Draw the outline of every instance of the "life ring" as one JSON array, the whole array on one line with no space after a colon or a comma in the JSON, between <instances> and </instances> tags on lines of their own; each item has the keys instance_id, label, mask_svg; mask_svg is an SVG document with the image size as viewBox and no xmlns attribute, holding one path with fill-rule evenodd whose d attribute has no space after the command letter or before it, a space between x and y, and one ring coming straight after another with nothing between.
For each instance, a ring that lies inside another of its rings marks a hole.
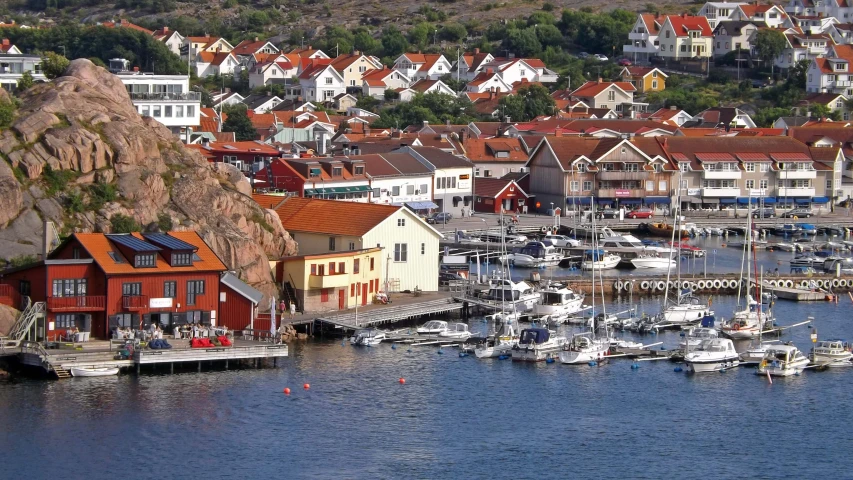
<instances>
[{"instance_id":1,"label":"life ring","mask_svg":"<svg viewBox=\"0 0 853 480\"><path fill-rule=\"evenodd\" d=\"M722 282L718 279L719 280L714 280L712 284L713 284L713 288L718 289L722 287Z\"/></svg>"},{"instance_id":2,"label":"life ring","mask_svg":"<svg viewBox=\"0 0 853 480\"><path fill-rule=\"evenodd\" d=\"M640 286L642 290L648 290L650 287L650 285L648 281L643 281Z\"/></svg>"},{"instance_id":3,"label":"life ring","mask_svg":"<svg viewBox=\"0 0 853 480\"><path fill-rule=\"evenodd\" d=\"M672 281L668 281L667 284L667 288L670 289L674 288L674 282Z\"/></svg>"},{"instance_id":4,"label":"life ring","mask_svg":"<svg viewBox=\"0 0 853 480\"><path fill-rule=\"evenodd\" d=\"M689 282L689 287L691 291L691 292L695 292L699 289L698 288L697 284L693 282Z\"/></svg>"},{"instance_id":5,"label":"life ring","mask_svg":"<svg viewBox=\"0 0 853 480\"><path fill-rule=\"evenodd\" d=\"M621 291L623 287L623 283L620 281L616 281L614 284L614 289L617 291Z\"/></svg>"},{"instance_id":6,"label":"life ring","mask_svg":"<svg viewBox=\"0 0 853 480\"><path fill-rule=\"evenodd\" d=\"M826 288L826 281L822 279L818 280L817 279L816 283L819 288Z\"/></svg>"},{"instance_id":7,"label":"life ring","mask_svg":"<svg viewBox=\"0 0 853 480\"><path fill-rule=\"evenodd\" d=\"M840 286L840 279L835 278L837 279L831 279L832 287L836 288Z\"/></svg>"},{"instance_id":8,"label":"life ring","mask_svg":"<svg viewBox=\"0 0 853 480\"><path fill-rule=\"evenodd\" d=\"M740 328L740 324L734 324L732 328L732 330L737 331L739 331L741 327Z\"/></svg>"},{"instance_id":9,"label":"life ring","mask_svg":"<svg viewBox=\"0 0 853 480\"><path fill-rule=\"evenodd\" d=\"M656 288L657 290L662 291L665 289L666 289L667 283L663 281L659 281L658 283L657 281Z\"/></svg>"}]
</instances>

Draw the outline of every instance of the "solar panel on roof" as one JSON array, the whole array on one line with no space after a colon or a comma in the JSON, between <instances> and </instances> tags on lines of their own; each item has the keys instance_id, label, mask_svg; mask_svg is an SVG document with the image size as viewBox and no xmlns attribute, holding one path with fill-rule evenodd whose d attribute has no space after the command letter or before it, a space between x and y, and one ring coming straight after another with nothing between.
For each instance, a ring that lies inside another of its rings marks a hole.
<instances>
[{"instance_id":1,"label":"solar panel on roof","mask_svg":"<svg viewBox=\"0 0 853 480\"><path fill-rule=\"evenodd\" d=\"M146 240L159 246L171 250L183 250L196 251L197 247L193 245L171 236L165 233L152 233L143 235Z\"/></svg>"},{"instance_id":2,"label":"solar panel on roof","mask_svg":"<svg viewBox=\"0 0 853 480\"><path fill-rule=\"evenodd\" d=\"M155 245L153 245L137 238L129 234L110 234L106 236L109 240L121 245L135 252L151 252L160 251L161 249Z\"/></svg>"}]
</instances>

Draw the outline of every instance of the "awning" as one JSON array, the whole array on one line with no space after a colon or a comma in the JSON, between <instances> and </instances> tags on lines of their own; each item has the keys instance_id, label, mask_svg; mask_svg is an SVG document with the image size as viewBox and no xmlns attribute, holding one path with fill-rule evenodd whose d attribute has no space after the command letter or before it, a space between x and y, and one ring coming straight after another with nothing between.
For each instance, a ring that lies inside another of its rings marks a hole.
<instances>
[{"instance_id":1,"label":"awning","mask_svg":"<svg viewBox=\"0 0 853 480\"><path fill-rule=\"evenodd\" d=\"M614 199L608 198L597 198L596 201L596 203L601 204L609 204L613 203Z\"/></svg>"},{"instance_id":2,"label":"awning","mask_svg":"<svg viewBox=\"0 0 853 480\"><path fill-rule=\"evenodd\" d=\"M642 199L630 198L622 198L624 199L619 199L620 204L625 205L638 205L642 203Z\"/></svg>"},{"instance_id":3,"label":"awning","mask_svg":"<svg viewBox=\"0 0 853 480\"><path fill-rule=\"evenodd\" d=\"M318 195L339 194L346 193L367 192L371 190L370 186L362 185L363 186L334 187L305 189L303 193L307 196L312 195Z\"/></svg>"},{"instance_id":4,"label":"awning","mask_svg":"<svg viewBox=\"0 0 853 480\"><path fill-rule=\"evenodd\" d=\"M829 203L830 199L827 197L813 197L812 199L812 203L823 204Z\"/></svg>"},{"instance_id":5,"label":"awning","mask_svg":"<svg viewBox=\"0 0 853 480\"><path fill-rule=\"evenodd\" d=\"M453 201L463 201L463 198L460 196L453 196Z\"/></svg>"},{"instance_id":6,"label":"awning","mask_svg":"<svg viewBox=\"0 0 853 480\"><path fill-rule=\"evenodd\" d=\"M738 197L737 199L737 203L740 204L758 204L759 202L759 198L755 197Z\"/></svg>"},{"instance_id":7,"label":"awning","mask_svg":"<svg viewBox=\"0 0 853 480\"><path fill-rule=\"evenodd\" d=\"M591 197L585 196L587 197L566 197L566 201L568 205L591 205Z\"/></svg>"},{"instance_id":8,"label":"awning","mask_svg":"<svg viewBox=\"0 0 853 480\"><path fill-rule=\"evenodd\" d=\"M304 191L304 195L307 196L311 196L315 194L315 189L305 189Z\"/></svg>"},{"instance_id":9,"label":"awning","mask_svg":"<svg viewBox=\"0 0 853 480\"><path fill-rule=\"evenodd\" d=\"M438 205L430 201L419 201L417 202L405 202L406 206L413 210L437 209Z\"/></svg>"},{"instance_id":10,"label":"awning","mask_svg":"<svg viewBox=\"0 0 853 480\"><path fill-rule=\"evenodd\" d=\"M712 204L716 205L720 203L720 200L717 198L704 198L700 200L702 204Z\"/></svg>"},{"instance_id":11,"label":"awning","mask_svg":"<svg viewBox=\"0 0 853 480\"><path fill-rule=\"evenodd\" d=\"M681 201L693 204L701 204L702 202L703 201L699 198L690 196L685 198Z\"/></svg>"},{"instance_id":12,"label":"awning","mask_svg":"<svg viewBox=\"0 0 853 480\"><path fill-rule=\"evenodd\" d=\"M777 202L775 197L766 197L764 198L763 199L763 203L766 204L774 204Z\"/></svg>"},{"instance_id":13,"label":"awning","mask_svg":"<svg viewBox=\"0 0 853 480\"><path fill-rule=\"evenodd\" d=\"M645 205L656 204L660 204L667 205L671 204L671 198L664 196L651 196L645 198Z\"/></svg>"},{"instance_id":14,"label":"awning","mask_svg":"<svg viewBox=\"0 0 853 480\"><path fill-rule=\"evenodd\" d=\"M794 201L795 203L800 204L807 204L811 203L811 199L809 198L795 198Z\"/></svg>"},{"instance_id":15,"label":"awning","mask_svg":"<svg viewBox=\"0 0 853 480\"><path fill-rule=\"evenodd\" d=\"M720 204L734 204L736 203L736 199L734 198L721 198L719 201Z\"/></svg>"}]
</instances>

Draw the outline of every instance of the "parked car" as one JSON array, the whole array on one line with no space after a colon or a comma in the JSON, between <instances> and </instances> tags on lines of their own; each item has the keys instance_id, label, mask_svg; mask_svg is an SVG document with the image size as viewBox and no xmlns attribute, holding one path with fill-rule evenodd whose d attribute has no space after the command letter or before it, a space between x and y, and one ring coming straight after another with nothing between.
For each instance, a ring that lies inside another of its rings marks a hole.
<instances>
[{"instance_id":1,"label":"parked car","mask_svg":"<svg viewBox=\"0 0 853 480\"><path fill-rule=\"evenodd\" d=\"M633 64L631 60L627 58L622 58L618 60L618 65L621 66L630 66Z\"/></svg>"},{"instance_id":2,"label":"parked car","mask_svg":"<svg viewBox=\"0 0 853 480\"><path fill-rule=\"evenodd\" d=\"M578 58L585 59L591 56L590 55L588 52L583 51L578 54Z\"/></svg>"},{"instance_id":3,"label":"parked car","mask_svg":"<svg viewBox=\"0 0 853 480\"><path fill-rule=\"evenodd\" d=\"M648 61L652 64L659 65L663 65L666 63L666 59L662 57L656 56L652 56Z\"/></svg>"},{"instance_id":4,"label":"parked car","mask_svg":"<svg viewBox=\"0 0 853 480\"><path fill-rule=\"evenodd\" d=\"M602 54L595 54L594 57L596 60L601 61L608 61L608 57Z\"/></svg>"},{"instance_id":5,"label":"parked car","mask_svg":"<svg viewBox=\"0 0 853 480\"><path fill-rule=\"evenodd\" d=\"M640 208L629 212L626 214L627 218L636 219L642 218L647 219L652 217L654 213L652 209L648 208Z\"/></svg>"},{"instance_id":6,"label":"parked car","mask_svg":"<svg viewBox=\"0 0 853 480\"><path fill-rule=\"evenodd\" d=\"M447 212L437 212L426 218L426 221L431 224L445 224L449 222L453 217L451 213Z\"/></svg>"},{"instance_id":7,"label":"parked car","mask_svg":"<svg viewBox=\"0 0 853 480\"><path fill-rule=\"evenodd\" d=\"M750 214L753 218L773 218L776 216L774 208L770 207L764 207L762 208L756 208L751 211Z\"/></svg>"},{"instance_id":8,"label":"parked car","mask_svg":"<svg viewBox=\"0 0 853 480\"><path fill-rule=\"evenodd\" d=\"M794 209L784 212L781 216L785 218L791 218L795 217L800 218L810 218L813 214L810 208L795 208Z\"/></svg>"},{"instance_id":9,"label":"parked car","mask_svg":"<svg viewBox=\"0 0 853 480\"><path fill-rule=\"evenodd\" d=\"M600 217L602 218L609 219L613 219L618 218L619 214L619 211L615 209L611 208L605 208L597 212Z\"/></svg>"},{"instance_id":10,"label":"parked car","mask_svg":"<svg viewBox=\"0 0 853 480\"><path fill-rule=\"evenodd\" d=\"M465 282L466 278L456 273L450 272L439 272L439 281L440 285L447 285L453 282Z\"/></svg>"}]
</instances>

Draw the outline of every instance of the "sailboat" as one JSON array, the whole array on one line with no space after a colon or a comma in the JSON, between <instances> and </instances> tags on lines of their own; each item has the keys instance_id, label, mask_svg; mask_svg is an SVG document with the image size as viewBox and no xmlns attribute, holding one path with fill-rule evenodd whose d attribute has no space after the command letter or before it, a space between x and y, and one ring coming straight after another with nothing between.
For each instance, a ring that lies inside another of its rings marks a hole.
<instances>
[{"instance_id":1,"label":"sailboat","mask_svg":"<svg viewBox=\"0 0 853 480\"><path fill-rule=\"evenodd\" d=\"M591 327L591 331L581 333L574 335L559 354L560 362L564 364L575 364L588 363L594 360L601 360L608 353L610 346L610 340L607 335L606 308L603 301L603 291L601 292L602 304L601 325L597 325L597 319L594 311L595 303L596 270L599 276L599 284L602 284L601 280L602 268L597 268L592 273L592 299L593 311ZM596 327L603 328L605 333L602 338L596 338ZM593 236L593 251L598 251L597 246L597 236ZM595 226L593 218L593 231Z\"/></svg>"},{"instance_id":2,"label":"sailboat","mask_svg":"<svg viewBox=\"0 0 853 480\"><path fill-rule=\"evenodd\" d=\"M515 302L511 313L506 310L505 295L501 295L501 311L487 317L495 322L495 332L493 336L488 336L480 343L475 347L474 351L476 358L492 358L499 357L503 355L511 355L513 347L517 345L519 340L518 329L518 313L515 309ZM501 239L501 244L502 254L506 255L506 243L503 229L502 228ZM509 275L507 274L508 268L501 272L502 279L506 279Z\"/></svg>"},{"instance_id":3,"label":"sailboat","mask_svg":"<svg viewBox=\"0 0 853 480\"><path fill-rule=\"evenodd\" d=\"M760 301L756 301L753 296L748 293L749 286L743 287L746 300L746 308L735 312L731 320L721 323L721 334L732 339L750 339L758 337L767 324L773 321L770 313L764 310L764 306ZM751 220L747 216L747 244L749 248L745 249L742 257L741 284L744 284L744 279L749 281L751 273L752 262L757 262L755 248L753 242L752 229L750 224ZM756 298L761 299L760 282L755 282ZM740 300L740 286L738 296ZM754 264L757 272L757 263ZM745 265L745 277L744 274L744 263ZM752 253L752 258L748 257Z\"/></svg>"}]
</instances>

